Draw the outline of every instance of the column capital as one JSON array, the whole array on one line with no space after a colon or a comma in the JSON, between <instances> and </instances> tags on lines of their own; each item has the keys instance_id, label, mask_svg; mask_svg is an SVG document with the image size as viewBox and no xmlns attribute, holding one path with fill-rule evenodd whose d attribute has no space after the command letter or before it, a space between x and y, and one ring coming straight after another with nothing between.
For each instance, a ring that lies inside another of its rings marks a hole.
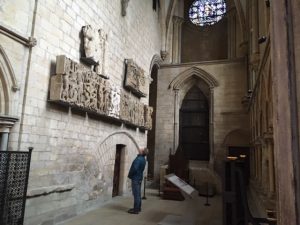
<instances>
[{"instance_id":1,"label":"column capital","mask_svg":"<svg viewBox=\"0 0 300 225\"><path fill-rule=\"evenodd\" d=\"M5 129L5 130L9 129L8 130L12 127L14 126L15 122L17 122L19 119L15 117L12 117L4 115L0 115L0 132L7 132L5 131L1 131Z\"/></svg>"}]
</instances>

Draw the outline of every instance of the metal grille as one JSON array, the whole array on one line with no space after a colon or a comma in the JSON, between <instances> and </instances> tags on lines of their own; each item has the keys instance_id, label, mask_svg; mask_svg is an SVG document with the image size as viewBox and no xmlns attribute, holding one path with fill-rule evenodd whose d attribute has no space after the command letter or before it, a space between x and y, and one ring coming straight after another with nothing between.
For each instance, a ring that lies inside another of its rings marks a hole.
<instances>
[{"instance_id":1,"label":"metal grille","mask_svg":"<svg viewBox=\"0 0 300 225\"><path fill-rule=\"evenodd\" d=\"M30 165L31 154L33 148L29 148L29 152L5 151L0 151L0 225L23 225L27 188Z\"/></svg>"}]
</instances>

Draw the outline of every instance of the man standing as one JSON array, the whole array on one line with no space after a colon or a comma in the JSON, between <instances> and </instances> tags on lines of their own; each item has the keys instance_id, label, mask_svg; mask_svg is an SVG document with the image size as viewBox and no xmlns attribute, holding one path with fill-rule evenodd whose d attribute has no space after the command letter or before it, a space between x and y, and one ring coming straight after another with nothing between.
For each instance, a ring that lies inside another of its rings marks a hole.
<instances>
[{"instance_id":1,"label":"man standing","mask_svg":"<svg viewBox=\"0 0 300 225\"><path fill-rule=\"evenodd\" d=\"M129 171L128 178L130 178L132 183L132 191L134 198L134 206L133 208L128 210L128 213L134 214L138 214L141 210L141 185L143 177L143 173L146 163L145 157L148 153L148 149L146 148L141 148L140 150L139 148L139 153L132 163L132 164Z\"/></svg>"}]
</instances>

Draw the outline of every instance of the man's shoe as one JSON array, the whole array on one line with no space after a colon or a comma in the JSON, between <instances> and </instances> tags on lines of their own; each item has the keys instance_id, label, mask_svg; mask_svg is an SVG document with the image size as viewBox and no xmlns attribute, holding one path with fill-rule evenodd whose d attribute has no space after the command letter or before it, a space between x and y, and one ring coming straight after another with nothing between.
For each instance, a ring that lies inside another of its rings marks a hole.
<instances>
[{"instance_id":1,"label":"man's shoe","mask_svg":"<svg viewBox=\"0 0 300 225\"><path fill-rule=\"evenodd\" d=\"M139 214L139 211L135 210L132 208L133 209L129 209L128 212L128 213L133 214Z\"/></svg>"}]
</instances>

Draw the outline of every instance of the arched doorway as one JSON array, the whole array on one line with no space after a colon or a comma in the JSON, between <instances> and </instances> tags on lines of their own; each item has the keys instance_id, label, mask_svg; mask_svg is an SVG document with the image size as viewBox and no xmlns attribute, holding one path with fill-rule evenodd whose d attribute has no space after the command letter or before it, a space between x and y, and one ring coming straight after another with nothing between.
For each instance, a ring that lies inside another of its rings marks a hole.
<instances>
[{"instance_id":1,"label":"arched doorway","mask_svg":"<svg viewBox=\"0 0 300 225\"><path fill-rule=\"evenodd\" d=\"M157 82L158 70L160 66L161 61L160 57L155 55L152 60L151 67L150 67L151 74L151 78L152 80L149 89L149 106L153 107L152 120L152 129L148 131L147 140L147 147L149 150L149 154L147 155L148 167L148 178L153 178L154 174L154 167L155 147L155 143L156 123L156 118L157 98Z\"/></svg>"},{"instance_id":2,"label":"arched doorway","mask_svg":"<svg viewBox=\"0 0 300 225\"><path fill-rule=\"evenodd\" d=\"M112 197L114 197L120 195L120 191L121 187L120 183L121 177L121 171L124 171L124 154L125 148L126 146L122 144L117 144L116 146L116 150L114 167L113 184Z\"/></svg>"},{"instance_id":3,"label":"arched doorway","mask_svg":"<svg viewBox=\"0 0 300 225\"><path fill-rule=\"evenodd\" d=\"M184 98L182 102L179 119L180 124L179 131L179 142L184 152L186 158L190 160L194 160L209 161L210 157L209 132L209 106L208 101L206 97L203 93L197 86L193 86L187 93Z\"/></svg>"}]
</instances>

